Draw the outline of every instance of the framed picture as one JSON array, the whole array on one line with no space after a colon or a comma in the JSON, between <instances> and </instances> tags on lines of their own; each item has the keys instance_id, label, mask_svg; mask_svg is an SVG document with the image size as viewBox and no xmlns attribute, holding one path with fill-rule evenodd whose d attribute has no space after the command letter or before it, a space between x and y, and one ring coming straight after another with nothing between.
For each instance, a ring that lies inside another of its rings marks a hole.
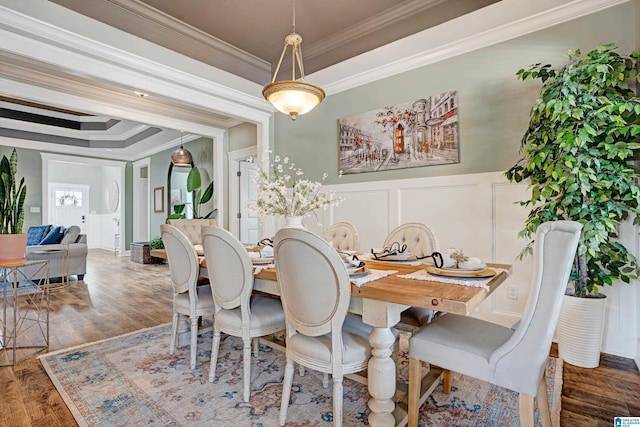
<instances>
[{"instance_id":1,"label":"framed picture","mask_svg":"<svg viewBox=\"0 0 640 427\"><path fill-rule=\"evenodd\" d=\"M339 118L339 169L344 174L351 174L455 163L459 163L458 99L457 91L451 91L380 109L345 117Z\"/></svg>"},{"instance_id":2,"label":"framed picture","mask_svg":"<svg viewBox=\"0 0 640 427\"><path fill-rule=\"evenodd\" d=\"M154 188L154 213L160 213L164 212L164 187L158 187Z\"/></svg>"}]
</instances>

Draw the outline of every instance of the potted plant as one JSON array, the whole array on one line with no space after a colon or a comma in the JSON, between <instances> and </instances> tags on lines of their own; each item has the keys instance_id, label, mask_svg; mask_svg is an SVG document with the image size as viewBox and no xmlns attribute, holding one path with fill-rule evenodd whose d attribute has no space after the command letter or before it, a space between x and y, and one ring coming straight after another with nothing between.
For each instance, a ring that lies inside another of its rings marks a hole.
<instances>
[{"instance_id":1,"label":"potted plant","mask_svg":"<svg viewBox=\"0 0 640 427\"><path fill-rule=\"evenodd\" d=\"M201 189L202 181L200 172L197 167L193 167L190 171L187 177L187 192L195 192L193 200L192 210L194 219L201 218L205 219L215 217L218 209L214 209L201 217L200 210L201 205L208 202L212 198L213 192L213 180L202 193ZM185 209L187 204L174 205L174 213L169 215L166 220L175 219L181 219L186 218L186 214Z\"/></svg>"},{"instance_id":2,"label":"potted plant","mask_svg":"<svg viewBox=\"0 0 640 427\"><path fill-rule=\"evenodd\" d=\"M10 159L3 155L0 166L0 261L10 261L24 259L27 239L27 235L22 233L24 217L24 204L27 192L27 188L24 182L24 177L20 179L18 184L16 175L18 159L16 150L14 147Z\"/></svg>"},{"instance_id":3,"label":"potted plant","mask_svg":"<svg viewBox=\"0 0 640 427\"><path fill-rule=\"evenodd\" d=\"M583 56L579 50L569 52L567 64L557 69L539 63L516 73L521 80L539 79L542 83L540 94L531 110L529 126L521 140L521 159L504 174L511 183L529 180L531 198L519 204L532 208L519 237L531 238L542 222L564 219L578 221L584 225L579 244L568 294L563 303L557 330L560 357L572 364L585 367L598 367L604 322L605 298L598 291L599 287L620 281L628 283L637 277L638 261L618 240L617 226L632 214L635 224L639 224L640 189L637 184L637 174L630 162L639 146L638 139L640 132L640 100L628 84L638 79L640 69L638 52L625 55L617 53L615 44L608 44L597 48ZM521 257L533 251L531 241L523 250Z\"/></svg>"}]
</instances>

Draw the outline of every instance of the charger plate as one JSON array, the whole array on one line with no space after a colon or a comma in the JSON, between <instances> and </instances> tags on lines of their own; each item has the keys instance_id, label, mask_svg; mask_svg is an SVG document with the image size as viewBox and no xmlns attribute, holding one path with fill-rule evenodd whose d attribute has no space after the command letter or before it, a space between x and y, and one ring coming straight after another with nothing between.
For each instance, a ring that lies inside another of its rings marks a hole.
<instances>
[{"instance_id":1,"label":"charger plate","mask_svg":"<svg viewBox=\"0 0 640 427\"><path fill-rule=\"evenodd\" d=\"M274 262L274 257L266 257L264 258L252 258L252 262L254 265L269 264Z\"/></svg>"},{"instance_id":2,"label":"charger plate","mask_svg":"<svg viewBox=\"0 0 640 427\"><path fill-rule=\"evenodd\" d=\"M424 267L428 273L441 276L455 277L476 278L494 277L497 273L494 269L490 268L486 268L478 271L468 270L443 269L428 265Z\"/></svg>"},{"instance_id":3,"label":"charger plate","mask_svg":"<svg viewBox=\"0 0 640 427\"><path fill-rule=\"evenodd\" d=\"M370 272L366 267L362 267L358 269L357 269L353 272L349 271L349 278L352 279L358 278L366 276L370 274Z\"/></svg>"}]
</instances>

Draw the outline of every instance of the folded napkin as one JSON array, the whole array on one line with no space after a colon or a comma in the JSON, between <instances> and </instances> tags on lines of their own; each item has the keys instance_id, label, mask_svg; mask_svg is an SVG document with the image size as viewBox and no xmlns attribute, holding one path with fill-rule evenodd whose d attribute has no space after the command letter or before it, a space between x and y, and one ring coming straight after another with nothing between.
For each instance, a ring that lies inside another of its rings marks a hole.
<instances>
[{"instance_id":1,"label":"folded napkin","mask_svg":"<svg viewBox=\"0 0 640 427\"><path fill-rule=\"evenodd\" d=\"M412 273L404 275L398 275L399 278L428 281L474 287L478 287L483 289L488 292L490 289L488 285L492 278L460 278L446 277L429 274L426 270L422 269Z\"/></svg>"},{"instance_id":2,"label":"folded napkin","mask_svg":"<svg viewBox=\"0 0 640 427\"><path fill-rule=\"evenodd\" d=\"M350 278L351 283L359 287L369 282L377 280L387 276L392 275L398 273L398 271L392 270L380 270L370 269L368 271L368 275L356 278Z\"/></svg>"},{"instance_id":3,"label":"folded napkin","mask_svg":"<svg viewBox=\"0 0 640 427\"><path fill-rule=\"evenodd\" d=\"M254 266L254 276L259 275L262 270L270 268L275 268L275 264L271 263L271 264L260 265Z\"/></svg>"},{"instance_id":4,"label":"folded napkin","mask_svg":"<svg viewBox=\"0 0 640 427\"><path fill-rule=\"evenodd\" d=\"M343 262L348 270L349 268L364 267L364 262L360 261L358 257L352 254L345 252L339 252L339 256L340 255Z\"/></svg>"},{"instance_id":5,"label":"folded napkin","mask_svg":"<svg viewBox=\"0 0 640 427\"><path fill-rule=\"evenodd\" d=\"M273 248L269 246L264 246L266 247L262 247L259 251L248 251L249 256L251 259L266 258L271 258L275 255L274 254Z\"/></svg>"},{"instance_id":6,"label":"folded napkin","mask_svg":"<svg viewBox=\"0 0 640 427\"><path fill-rule=\"evenodd\" d=\"M468 257L468 259L459 263L458 266L461 269L478 269L485 268L486 264L479 258L473 257ZM450 256L457 249L451 248L446 250L442 253L443 261L443 268L454 268L456 263Z\"/></svg>"},{"instance_id":7,"label":"folded napkin","mask_svg":"<svg viewBox=\"0 0 640 427\"><path fill-rule=\"evenodd\" d=\"M459 264L459 268L464 269L481 269L486 267L486 265L480 258L470 257L469 257L467 261L460 262Z\"/></svg>"},{"instance_id":8,"label":"folded napkin","mask_svg":"<svg viewBox=\"0 0 640 427\"><path fill-rule=\"evenodd\" d=\"M196 244L195 246L194 244L194 247L195 251L199 253L203 253L203 245Z\"/></svg>"}]
</instances>

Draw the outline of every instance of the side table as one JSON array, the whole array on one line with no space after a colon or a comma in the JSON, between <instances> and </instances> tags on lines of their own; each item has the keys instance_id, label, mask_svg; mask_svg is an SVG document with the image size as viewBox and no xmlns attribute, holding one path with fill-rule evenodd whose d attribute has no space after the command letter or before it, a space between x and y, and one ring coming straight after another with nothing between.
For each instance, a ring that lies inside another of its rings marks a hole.
<instances>
[{"instance_id":1,"label":"side table","mask_svg":"<svg viewBox=\"0 0 640 427\"><path fill-rule=\"evenodd\" d=\"M49 346L49 260L23 260L6 263L0 263L0 277L2 313L0 324L0 366L13 366L33 356L46 350Z\"/></svg>"},{"instance_id":2,"label":"side table","mask_svg":"<svg viewBox=\"0 0 640 427\"><path fill-rule=\"evenodd\" d=\"M68 245L63 245L63 248L47 249L36 250L31 253L36 254L59 254L61 263L60 271L61 277L61 284L55 288L64 287L69 284L69 250ZM49 283L50 288L52 283Z\"/></svg>"}]
</instances>

